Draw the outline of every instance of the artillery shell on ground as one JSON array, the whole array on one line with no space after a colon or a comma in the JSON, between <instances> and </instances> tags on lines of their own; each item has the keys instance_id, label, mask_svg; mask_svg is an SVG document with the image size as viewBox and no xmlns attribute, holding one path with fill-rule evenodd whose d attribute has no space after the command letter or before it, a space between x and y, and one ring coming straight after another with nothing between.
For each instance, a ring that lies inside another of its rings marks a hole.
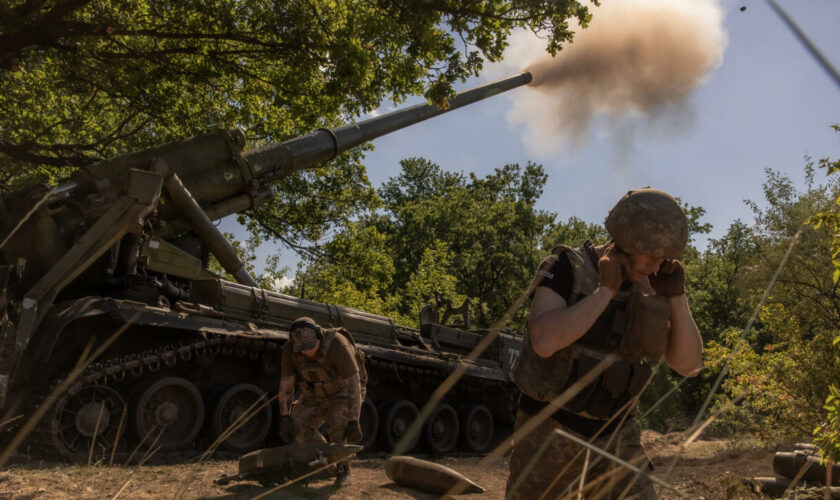
<instances>
[{"instance_id":1,"label":"artillery shell on ground","mask_svg":"<svg viewBox=\"0 0 840 500\"><path fill-rule=\"evenodd\" d=\"M818 447L810 443L794 443L794 451L800 451L811 454L817 454L819 451Z\"/></svg>"},{"instance_id":2,"label":"artillery shell on ground","mask_svg":"<svg viewBox=\"0 0 840 500\"><path fill-rule=\"evenodd\" d=\"M455 494L466 493L483 493L484 489L469 479L454 470L442 465L408 456L393 456L388 459L385 464L386 475L397 484L436 494L443 495L451 491Z\"/></svg>"},{"instance_id":3,"label":"artillery shell on ground","mask_svg":"<svg viewBox=\"0 0 840 500\"><path fill-rule=\"evenodd\" d=\"M789 478L793 478L798 474L801 469L807 465L807 468L800 477L801 480L825 483L827 470L825 465L820 464L820 458L811 454L799 452L779 452L774 455L773 462L773 471L777 474ZM834 465L832 469L832 485L840 485L840 465Z\"/></svg>"},{"instance_id":4,"label":"artillery shell on ground","mask_svg":"<svg viewBox=\"0 0 840 500\"><path fill-rule=\"evenodd\" d=\"M792 479L776 477L756 477L745 481L751 485L756 493L760 493L775 498L780 498L789 487L792 491L795 487L797 492L806 490L815 492L818 495L814 498L824 498L824 487L816 483L800 482L791 487ZM840 488L836 487L831 487L831 499L840 499Z\"/></svg>"},{"instance_id":5,"label":"artillery shell on ground","mask_svg":"<svg viewBox=\"0 0 840 500\"><path fill-rule=\"evenodd\" d=\"M235 476L224 476L216 480L216 484L224 485L233 480L255 480L265 484L278 483L288 481L341 461L361 451L363 447L356 445L344 445L332 443L295 443L289 445L253 451L240 457L239 462L239 473Z\"/></svg>"}]
</instances>

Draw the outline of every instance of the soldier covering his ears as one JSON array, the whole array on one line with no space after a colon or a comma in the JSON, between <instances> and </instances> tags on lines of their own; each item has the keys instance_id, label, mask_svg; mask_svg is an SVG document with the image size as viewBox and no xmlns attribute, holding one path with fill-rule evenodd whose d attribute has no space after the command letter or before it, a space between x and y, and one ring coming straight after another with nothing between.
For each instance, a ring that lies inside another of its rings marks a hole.
<instances>
[{"instance_id":1,"label":"soldier covering his ears","mask_svg":"<svg viewBox=\"0 0 840 500\"><path fill-rule=\"evenodd\" d=\"M290 327L290 340L282 347L280 384L278 397L280 408L279 433L286 443L301 442L326 442L319 430L326 423L329 442L340 443L359 443L363 437L359 422L364 390L360 369L357 362L356 349L351 340L343 335L341 329L324 329L307 316L296 320ZM300 382L301 396L293 402L295 381Z\"/></svg>"},{"instance_id":2,"label":"soldier covering his ears","mask_svg":"<svg viewBox=\"0 0 840 500\"><path fill-rule=\"evenodd\" d=\"M632 418L622 419L625 411L635 412L635 399L651 376L650 361L664 360L682 376L696 376L702 368L702 341L685 296L685 271L677 259L684 251L688 237L687 218L676 200L668 194L648 187L627 193L610 212L604 224L613 240L599 247L587 242L580 248L557 246L538 268L527 332L520 357L513 369L514 380L522 392L515 426L517 430L560 395L608 356L616 356L603 373L577 393L532 432L514 443L506 495L513 498L557 498L583 487L583 497L656 499L651 481L591 452L587 459L587 449L555 432L559 428L646 470L650 465L640 441L640 426Z\"/></svg>"}]
</instances>

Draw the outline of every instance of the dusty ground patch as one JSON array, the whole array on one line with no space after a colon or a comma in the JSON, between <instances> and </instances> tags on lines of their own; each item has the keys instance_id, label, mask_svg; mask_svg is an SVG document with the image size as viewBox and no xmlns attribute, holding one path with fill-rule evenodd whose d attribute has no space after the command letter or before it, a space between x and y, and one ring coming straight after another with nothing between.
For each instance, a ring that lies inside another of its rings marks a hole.
<instances>
[{"instance_id":1,"label":"dusty ground patch","mask_svg":"<svg viewBox=\"0 0 840 500\"><path fill-rule=\"evenodd\" d=\"M22 458L0 472L0 499L91 499L110 498L141 499L176 498L199 499L245 499L259 496L268 490L254 482L242 482L219 487L212 481L224 474L236 473L236 460L211 461L201 464L150 465L141 467L82 466L31 461ZM676 436L645 432L645 441L656 468L655 473L661 477L673 466L669 481L682 492L695 498L712 499L759 498L740 484L743 477L771 475L773 450L727 440L698 441L686 449L681 449ZM433 499L437 496L397 486L387 478L382 468L386 456L381 453L358 458L354 461L351 481L335 488L331 480L314 480L306 486L290 487L262 498L401 499ZM487 492L470 498L503 499L507 472L507 457L485 466L480 465L481 456L456 456L435 459L440 463L458 470L485 488ZM660 490L663 499L679 498L675 494Z\"/></svg>"}]
</instances>

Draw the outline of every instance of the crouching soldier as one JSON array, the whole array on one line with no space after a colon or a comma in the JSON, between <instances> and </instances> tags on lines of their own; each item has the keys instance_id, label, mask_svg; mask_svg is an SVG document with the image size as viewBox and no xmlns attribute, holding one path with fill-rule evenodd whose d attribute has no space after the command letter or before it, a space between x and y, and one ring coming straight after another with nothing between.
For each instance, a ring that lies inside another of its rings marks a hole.
<instances>
[{"instance_id":1,"label":"crouching soldier","mask_svg":"<svg viewBox=\"0 0 840 500\"><path fill-rule=\"evenodd\" d=\"M362 433L359 421L366 380L363 355L355 346L348 332L343 329L324 329L307 316L296 320L290 327L290 340L282 348L280 385L278 398L280 408L279 435L286 443L327 442L319 430L325 424L329 442L344 444L361 442ZM338 466L339 479L349 474L349 467L343 463ZM300 385L300 397L294 401L294 389L296 380Z\"/></svg>"}]
</instances>

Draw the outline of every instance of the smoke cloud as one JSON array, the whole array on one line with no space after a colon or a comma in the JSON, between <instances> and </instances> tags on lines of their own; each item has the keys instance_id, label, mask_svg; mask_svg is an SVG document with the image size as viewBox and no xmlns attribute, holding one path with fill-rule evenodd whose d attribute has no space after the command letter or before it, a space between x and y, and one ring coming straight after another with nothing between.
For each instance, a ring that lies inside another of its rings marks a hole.
<instances>
[{"instance_id":1,"label":"smoke cloud","mask_svg":"<svg viewBox=\"0 0 840 500\"><path fill-rule=\"evenodd\" d=\"M588 28L577 31L574 41L552 58L544 52L544 44L534 37L521 34L513 38L506 59L524 63L534 77L530 92L518 92L508 117L511 122L525 124L528 131L524 140L530 154L542 157L558 152L564 145L579 146L584 144L596 117L605 116L616 146L621 149L632 148L633 125L643 116L648 125L659 123L671 128L691 121L690 95L721 62L726 41L722 25L722 12L717 2L712 0L607 0L599 7L592 6L593 19Z\"/></svg>"}]
</instances>

